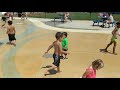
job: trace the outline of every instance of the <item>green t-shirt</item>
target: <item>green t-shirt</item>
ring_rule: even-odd
[[[64,38],[62,42],[62,48],[67,49],[68,49],[68,39],[66,38]]]

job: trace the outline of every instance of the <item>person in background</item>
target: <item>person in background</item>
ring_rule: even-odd
[[[68,19],[70,14],[68,13],[70,12],[65,12],[64,15],[64,22],[67,22]]]
[[[3,25],[2,23],[1,27],[5,26],[6,22],[8,18],[8,14],[6,13],[2,16],[1,20],[3,21]]]
[[[106,24],[108,24],[109,26],[107,27],[110,27],[110,22],[111,23],[115,22],[114,21],[114,19],[112,15],[112,14],[108,13],[109,17],[108,16],[108,20],[106,20]]]
[[[9,20],[8,22],[8,26],[3,26],[3,28],[7,28],[7,30],[6,34],[8,34],[8,38],[9,40],[8,44],[11,45],[17,46],[16,45],[16,38],[15,37],[16,31],[12,21]]]
[[[99,13],[98,17],[101,17],[99,18],[103,17],[103,13]]]
[[[117,22],[116,25],[115,29],[112,31],[112,37],[109,44],[108,44],[104,50],[105,52],[109,52],[107,51],[108,47],[109,47],[113,44],[114,44],[113,49],[113,54],[116,55],[118,54],[115,52],[117,44],[117,40],[118,36],[120,36],[119,32],[118,31],[120,27],[120,22]]]

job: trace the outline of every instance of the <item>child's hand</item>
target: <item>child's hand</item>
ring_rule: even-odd
[[[49,52],[47,51],[44,53],[47,54]]]
[[[44,58],[44,55],[48,53],[49,52],[45,52],[43,56]]]

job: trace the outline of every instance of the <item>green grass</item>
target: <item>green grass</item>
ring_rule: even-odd
[[[59,16],[55,13],[43,13],[39,14],[33,15],[28,15],[29,17],[40,18],[49,18],[53,19],[54,17]]]
[[[95,20],[99,19],[98,14],[98,12],[92,12],[90,16],[90,13],[86,12],[70,12],[70,16],[72,19],[73,20]],[[29,15],[29,17],[40,18],[46,18],[55,19],[53,18],[59,15],[56,13],[48,13],[44,14],[46,13],[42,13],[38,15]],[[120,21],[120,14],[113,14],[113,16],[116,21]]]

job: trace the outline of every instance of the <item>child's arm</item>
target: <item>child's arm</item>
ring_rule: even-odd
[[[116,28],[112,31],[112,35],[116,35],[117,29],[117,27],[114,27]]]
[[[91,71],[87,70],[86,70],[82,77],[83,78],[87,78],[85,77],[91,73]]]
[[[66,51],[63,51],[62,48],[61,42],[58,46],[59,46],[61,54],[70,54]]]
[[[15,26],[14,28],[14,33],[16,33]]]
[[[9,28],[6,26],[4,26],[5,24],[1,27],[5,28]]]
[[[14,34],[16,34],[16,30],[14,28]]]
[[[46,52],[45,53],[45,54],[49,52],[48,51],[53,47],[53,42],[48,48]]]
[[[8,34],[9,30],[9,28],[7,28],[7,30],[6,34]]]

